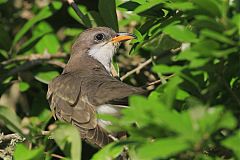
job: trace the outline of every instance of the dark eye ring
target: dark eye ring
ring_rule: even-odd
[[[105,36],[103,35],[105,34],[100,33],[96,35],[95,38],[98,42],[99,41],[103,40]]]

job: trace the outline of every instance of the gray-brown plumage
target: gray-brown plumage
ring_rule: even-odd
[[[82,138],[88,142],[96,146],[101,147],[107,144],[112,140],[108,133],[104,127],[105,125],[109,125],[109,122],[104,121],[97,119],[97,113],[104,113],[118,115],[122,105],[123,105],[121,100],[131,95],[143,93],[143,89],[128,85],[112,77],[110,71],[111,61],[113,56],[121,41],[132,39],[133,35],[125,33],[115,33],[112,29],[104,27],[98,27],[89,29],[80,34],[79,38],[77,39],[72,48],[72,54],[62,74],[57,77],[49,84],[47,98],[49,100],[50,106],[54,116],[59,119],[70,123],[78,127]]]

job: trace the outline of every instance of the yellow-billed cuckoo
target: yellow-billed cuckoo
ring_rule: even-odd
[[[109,28],[103,27],[89,28],[80,34],[80,35],[73,45],[72,48],[71,56],[62,74],[52,80],[48,87],[47,99],[49,100],[50,106],[54,116],[59,119],[70,123],[78,127],[82,138],[91,144],[101,147],[112,141],[111,134],[106,131],[106,126],[111,123],[97,118],[98,113],[104,114],[119,115],[119,110],[125,106],[124,100],[131,95],[145,93],[144,89],[135,87],[128,85],[113,77],[110,71],[112,59],[113,56],[119,46],[120,42],[135,38],[134,34],[126,33],[117,33]]]

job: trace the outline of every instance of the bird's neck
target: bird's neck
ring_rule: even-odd
[[[75,54],[70,57],[70,58],[64,69],[63,73],[72,72],[77,72],[81,70],[81,72],[86,71],[86,73],[90,71],[91,70],[96,70],[94,69],[98,68],[104,72],[101,73],[105,72],[105,74],[109,74],[111,75],[104,65],[100,62],[91,56],[87,54]],[[109,68],[111,68],[111,63],[110,66]]]

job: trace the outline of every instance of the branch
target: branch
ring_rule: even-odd
[[[143,63],[139,64],[137,67],[132,70],[128,72],[119,79],[123,80],[126,79],[128,77],[136,72],[136,73],[140,72],[140,70],[152,62],[153,58],[151,58],[149,59]]]
[[[49,63],[47,64],[52,64],[57,66],[60,67],[64,68],[65,66],[66,65],[62,62],[58,61],[54,61],[51,59],[56,59],[65,58],[69,55],[63,53],[60,53],[56,54],[34,54],[27,56],[17,57],[13,59],[8,60],[1,63],[3,65],[5,65],[13,63],[22,61],[26,61],[25,63],[20,65],[15,68],[14,68],[11,70],[6,74],[0,77],[0,82],[4,81],[7,77],[14,75],[20,72],[24,71],[33,67],[41,64],[45,62]]]
[[[146,61],[145,62],[140,64],[135,68],[132,70],[128,72],[119,79],[123,80],[126,79],[126,78],[135,73],[141,72],[140,71],[141,69],[148,65],[154,60],[160,59],[172,54],[174,54],[180,51],[181,49],[182,48],[177,48],[177,49],[169,51],[166,51],[161,54],[162,55],[154,56],[150,58]]]
[[[162,79],[159,79],[155,81],[149,83],[143,86],[143,88],[147,88],[154,85],[159,84],[163,82],[163,80],[165,81],[175,76],[175,74],[174,74],[167,76],[162,78]]]
[[[2,132],[0,135],[0,143],[13,140],[19,141],[23,141],[25,139],[23,138],[17,134],[12,134],[4,135]]]
[[[159,79],[153,82],[148,83],[147,86],[150,86],[158,84],[162,82],[162,79]],[[167,80],[173,77],[174,76],[176,75],[173,74],[169,76],[162,78],[165,80]]]
[[[17,62],[24,61],[40,60],[48,60],[57,59],[66,58],[68,55],[64,53],[60,53],[52,54],[47,53],[43,54],[33,54],[25,56],[19,56],[15,58],[1,62],[1,65],[6,65]]]

